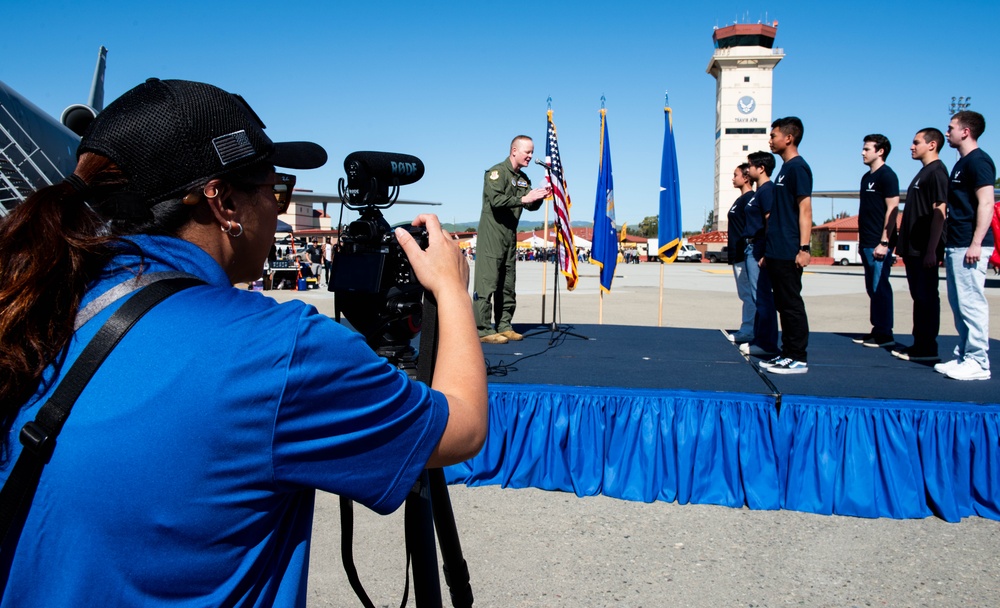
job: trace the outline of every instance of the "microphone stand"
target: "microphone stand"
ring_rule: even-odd
[[[561,223],[558,213],[554,213],[556,233],[555,244],[556,259],[554,265],[554,285],[552,322],[548,327],[550,334],[549,343],[550,347],[557,339],[557,335],[567,335],[586,340],[590,340],[589,337],[569,331],[569,326],[565,328],[560,328],[557,322],[557,311],[559,299],[559,263],[560,241],[559,236]],[[553,183],[550,164],[546,164],[536,160],[536,164],[540,164],[545,167],[547,180],[550,185]],[[537,335],[545,330],[536,330],[531,332],[526,333],[525,337]],[[553,194],[553,202],[556,198]],[[566,255],[571,254],[566,251]]]

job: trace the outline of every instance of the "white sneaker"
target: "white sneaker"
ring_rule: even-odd
[[[958,367],[962,363],[963,359],[955,359],[950,361],[939,363],[934,365],[934,370],[939,373],[946,374],[954,368]]]
[[[746,343],[752,340],[752,336],[749,336],[740,332],[730,333],[727,332],[726,336],[728,341],[740,344]]]
[[[966,358],[958,365],[945,372],[946,377],[958,380],[989,380],[991,376],[990,370],[982,368],[979,363],[972,359]]]

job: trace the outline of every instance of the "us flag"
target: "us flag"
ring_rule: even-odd
[[[557,222],[556,232],[559,270],[566,278],[568,290],[572,291],[575,287],[578,279],[577,258],[570,221],[570,213],[571,203],[563,173],[563,169],[560,158],[557,140],[556,129],[552,119],[552,111],[548,110],[547,118],[546,160],[550,161],[550,167],[552,195]]]

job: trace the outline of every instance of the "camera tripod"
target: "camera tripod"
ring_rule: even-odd
[[[442,558],[442,569],[453,604],[457,608],[470,608],[474,601],[467,564],[464,560],[443,469],[428,469],[422,473],[405,501],[404,529],[407,559],[407,581],[401,605],[405,606],[408,600],[410,564],[412,564],[414,597],[417,608],[439,607],[443,605],[440,584],[437,572],[436,530]],[[365,336],[374,350],[412,378],[431,384],[438,337],[436,301],[426,292],[423,297],[421,332],[419,353],[415,352],[407,339]],[[356,594],[366,608],[375,608],[360,582],[352,557],[353,525],[353,502],[341,496],[342,548],[343,564],[350,583]],[[339,321],[340,312],[338,306],[337,315]]]

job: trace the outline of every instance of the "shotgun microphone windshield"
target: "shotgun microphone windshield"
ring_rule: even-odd
[[[424,173],[424,166],[420,159],[412,155],[407,154],[371,151],[359,151],[349,154],[344,161],[344,167],[347,175],[346,188],[341,183],[342,199],[349,208],[355,208],[371,206],[388,207],[397,199],[399,186],[411,184],[421,179]]]

